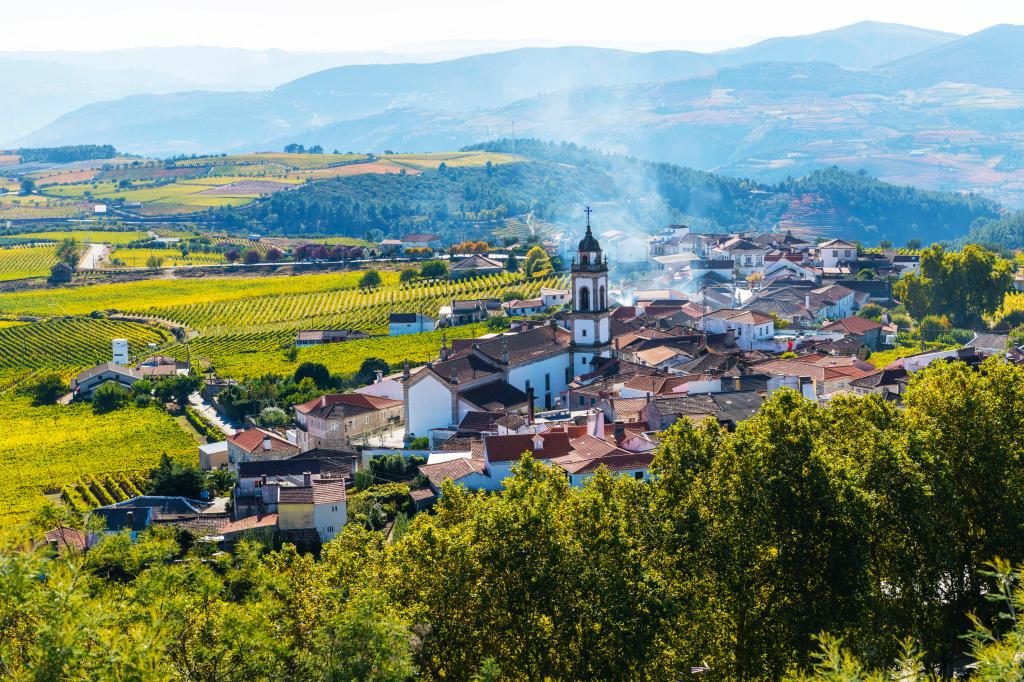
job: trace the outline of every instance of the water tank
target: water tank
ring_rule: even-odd
[[[112,358],[113,363],[126,366],[129,362],[129,345],[127,339],[112,339]]]

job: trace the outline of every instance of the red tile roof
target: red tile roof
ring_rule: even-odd
[[[281,486],[279,504],[334,504],[346,501],[346,494],[344,481],[334,479],[326,480],[315,480],[311,486],[301,486],[297,487]]]
[[[250,453],[265,449],[263,443],[266,438],[270,438],[270,451],[280,452],[295,453],[299,451],[298,447],[274,433],[258,428],[252,428],[235,434],[228,439],[229,442]]]
[[[227,524],[221,527],[219,532],[224,535],[237,533],[258,528],[271,527],[276,526],[278,521],[278,513],[259,516],[250,516]]]
[[[484,448],[488,462],[511,462],[518,461],[524,452],[530,452],[538,459],[550,459],[568,454],[571,448],[569,434],[561,431],[552,431],[540,434],[523,434],[499,436],[487,436],[484,440]],[[534,438],[539,438],[539,443],[543,447],[535,447]]]
[[[479,474],[483,473],[483,464],[481,460],[466,458],[459,458],[433,464],[420,465],[419,469],[422,474],[426,476],[434,487],[439,488],[445,480],[451,480],[457,482],[461,479],[474,473]]]
[[[55,544],[59,553],[68,550],[74,551],[84,551],[87,547],[87,537],[85,533],[76,529],[65,527],[57,527],[47,532],[45,536],[47,542]]]
[[[572,450],[568,455],[551,460],[570,474],[593,473],[602,465],[613,471],[648,469],[654,456],[652,452],[635,453],[624,450],[602,439],[587,435],[572,441]]]
[[[295,406],[296,411],[305,414],[315,414],[322,417],[330,416],[335,411],[331,408],[341,407],[341,412],[351,412],[343,408],[350,408],[357,412],[374,411],[401,406],[404,401],[360,393],[348,393],[344,394],[328,394]]]

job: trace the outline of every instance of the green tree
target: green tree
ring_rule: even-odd
[[[148,257],[146,263],[147,268],[153,269],[157,269],[161,267],[163,262],[163,257],[154,254]]]
[[[38,379],[31,388],[31,393],[33,397],[33,404],[37,405],[50,405],[54,404],[64,395],[68,392],[68,387],[59,373],[47,373]]]
[[[108,381],[100,386],[93,392],[92,401],[94,413],[101,414],[120,409],[126,405],[130,399],[130,395],[127,389],[117,383]]]
[[[507,272],[514,273],[518,272],[519,267],[518,258],[514,252],[509,251],[507,258],[505,259],[504,268]]]
[[[332,388],[333,380],[327,367],[323,363],[307,362],[303,362],[294,372],[293,377],[295,382],[300,382],[306,378],[312,379],[317,388],[324,389]]]
[[[206,476],[200,469],[172,461],[166,453],[161,458],[160,462],[154,472],[149,485],[149,494],[168,496],[181,496],[193,499],[198,499],[206,486]]]
[[[530,277],[540,277],[549,274],[552,270],[552,266],[550,258],[543,248],[538,245],[533,247],[528,251],[524,261],[523,270],[524,274]]]
[[[27,196],[32,194],[36,189],[36,185],[33,179],[29,178],[23,178],[20,183],[19,195],[23,196]]]
[[[55,250],[58,261],[74,268],[78,265],[81,249],[81,245],[75,238],[63,238],[57,245]]]
[[[364,289],[369,288],[373,288],[381,285],[382,279],[378,271],[374,270],[367,270],[362,276],[359,281],[359,287]]]
[[[157,381],[154,387],[156,396],[163,402],[174,402],[183,407],[189,404],[189,396],[201,387],[202,381],[198,376],[191,374],[176,374]]]
[[[361,363],[359,371],[354,376],[355,382],[361,385],[369,384],[374,382],[376,378],[376,373],[379,371],[385,375],[390,372],[390,367],[388,363],[382,359],[375,357],[371,357],[366,359]]]
[[[401,271],[399,277],[399,281],[403,283],[407,283],[413,281],[419,276],[419,272],[413,268],[406,268]]]
[[[447,277],[449,273],[449,268],[447,262],[440,260],[433,260],[423,263],[420,269],[420,275],[425,278],[442,279]]]

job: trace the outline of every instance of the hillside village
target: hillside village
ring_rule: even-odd
[[[1024,363],[1024,353],[1009,347],[1007,335],[978,332],[962,347],[909,354],[879,368],[866,358],[894,344],[899,330],[884,311],[878,321],[857,314],[870,305],[892,307],[892,281],[920,269],[919,256],[889,251],[862,252],[855,243],[834,239],[813,243],[786,233],[702,234],[674,225],[645,240],[615,231],[595,235],[589,211],[583,235],[567,253],[555,241],[544,246],[569,269],[570,289],[541,289],[538,299],[501,301],[494,299],[450,300],[434,314],[392,313],[388,332],[393,336],[490,321],[496,330],[476,338],[442,338],[433,360],[389,374],[378,370],[373,382],[346,393],[329,393],[295,405],[285,426],[231,425],[216,395],[231,383],[208,377],[190,400],[226,438],[199,447],[197,463],[203,471],[229,470],[237,479],[230,497],[201,500],[143,495],[93,510],[109,533],[127,529],[135,535],[150,524],[182,524],[227,547],[252,532],[271,533],[309,549],[333,539],[350,519],[346,498],[372,481],[406,481],[408,487],[377,523],[389,529],[399,508],[412,514],[430,509],[449,481],[470,490],[500,492],[523,452],[561,469],[570,485],[578,488],[600,468],[645,481],[662,432],[681,418],[698,423],[710,417],[728,430],[757,413],[764,400],[783,387],[822,404],[842,394],[875,394],[898,405],[912,374],[933,363],[958,360],[973,366],[993,355]],[[108,382],[128,387],[141,380],[190,375],[188,363],[157,355],[129,367],[126,342],[114,341],[114,361],[83,371],[72,380],[67,400],[87,400]],[[452,278],[467,278],[502,270],[503,262],[475,253],[451,264]],[[303,330],[296,335],[295,346],[341,343],[367,336],[352,330]],[[437,235],[419,234],[403,239],[414,248],[443,248]],[[78,534],[76,543],[84,548],[99,537]],[[382,475],[383,463],[395,470],[398,476]],[[612,286],[611,274],[620,273],[619,286]]]

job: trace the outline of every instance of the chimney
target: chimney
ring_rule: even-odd
[[[454,384],[458,384],[458,375],[456,367],[452,366],[449,379],[450,383]]]
[[[501,360],[503,364],[508,365],[509,363],[509,354],[507,340],[503,340],[502,349]]]
[[[534,390],[532,386],[527,388],[528,416],[528,424],[533,425],[535,416],[534,395]]]
[[[266,486],[268,482],[268,477],[265,473],[261,475],[261,482],[262,486]]]
[[[410,364],[408,360],[405,360],[403,364],[403,380],[408,381],[410,377]]]
[[[539,451],[543,451],[544,445],[544,441],[543,437],[539,434],[534,434],[532,441],[533,449],[535,453]]]
[[[741,391],[741,377],[738,375],[736,375],[733,380],[734,388],[735,391]]]
[[[811,304],[810,299],[810,295],[806,293],[805,298],[805,309],[806,307],[809,311],[810,310]]]
[[[379,369],[375,371],[376,376],[375,383],[381,383],[383,380],[383,371]]]
[[[312,479],[311,472],[303,472],[303,484],[306,488],[312,486]]]
[[[272,446],[272,439],[268,436],[264,436],[262,443],[263,449],[265,451],[271,450]]]

